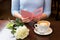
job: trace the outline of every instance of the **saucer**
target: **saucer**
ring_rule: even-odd
[[[54,31],[50,28],[44,33],[39,32],[35,29],[34,28],[34,32],[39,35],[48,35],[52,33]]]

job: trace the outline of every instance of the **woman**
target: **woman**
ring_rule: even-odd
[[[34,11],[40,8],[44,9],[43,10],[42,13],[39,17],[39,18],[34,17],[32,21],[35,21],[36,22],[42,19],[44,19],[50,16],[51,12],[51,0],[12,0],[12,4],[11,11],[13,16],[18,18],[22,20],[24,22],[28,22],[26,23],[30,22],[29,18],[27,17],[28,18],[23,18],[21,14],[20,15],[21,10],[25,10],[29,12],[34,12],[32,13],[36,14]],[[41,13],[37,11],[37,14]]]

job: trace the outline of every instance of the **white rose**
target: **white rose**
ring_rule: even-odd
[[[16,33],[14,34],[17,39],[22,39],[26,38],[29,34],[29,29],[24,25],[23,27],[19,26],[21,27],[17,28]]]

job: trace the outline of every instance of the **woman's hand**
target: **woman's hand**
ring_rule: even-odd
[[[34,16],[33,21],[36,22],[40,21],[40,18],[37,18],[35,17]]]
[[[22,22],[26,23],[30,22],[29,17],[25,18],[20,19],[22,20]]]
[[[38,22],[39,21],[47,18],[47,16],[44,12],[41,16],[37,16],[33,18],[33,21]]]
[[[26,23],[30,22],[29,17],[25,18],[21,17],[23,16],[18,13],[16,11],[14,14],[15,17],[21,19],[22,21],[22,22]]]

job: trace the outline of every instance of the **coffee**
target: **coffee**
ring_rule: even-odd
[[[43,21],[39,21],[36,23],[44,26],[50,26],[50,22],[49,21],[41,20]]]
[[[38,32],[46,32],[46,30],[48,30],[50,26],[50,22],[48,21],[38,21],[40,22],[36,22],[38,23],[34,25],[34,26]]]

